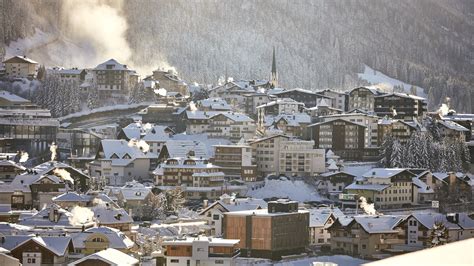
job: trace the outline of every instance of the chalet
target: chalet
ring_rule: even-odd
[[[0,180],[7,183],[13,181],[14,177],[26,171],[26,168],[19,164],[13,161],[9,160],[1,160],[0,163]]]
[[[405,243],[405,237],[404,232],[400,230],[397,226],[404,220],[404,216],[392,215],[384,215],[382,216],[355,216],[354,218],[346,220],[342,219],[337,219],[328,229],[331,236],[331,249],[332,251],[358,257],[375,259],[387,257],[393,253],[388,252],[395,246],[400,245]]]
[[[138,142],[131,143],[124,140],[112,140],[108,139],[101,141],[95,160],[89,163],[89,173],[97,177],[105,177],[107,181],[107,184],[116,185],[123,185],[127,182],[133,179],[138,180],[148,180],[150,176],[149,172],[151,167],[156,163],[158,156],[151,152],[147,151],[146,146],[143,146]]]
[[[322,207],[324,208],[315,208],[309,209],[310,218],[309,221],[309,246],[317,246],[330,245],[331,240],[331,236],[328,228],[338,219],[348,219],[342,212],[339,208],[328,207],[328,208]]]
[[[399,168],[374,168],[363,174],[361,179],[356,180],[355,182],[345,188],[344,190],[351,194],[356,194],[365,197],[369,203],[374,203],[376,208],[399,208],[413,203],[413,186],[412,179],[415,175],[407,169]]]
[[[297,113],[293,114],[280,114],[275,116],[271,115],[264,116],[263,124],[258,125],[260,131],[264,134],[268,134],[268,132],[266,131],[273,132],[277,131],[285,135],[307,139],[307,127],[311,124],[311,120],[310,116],[305,113]]]
[[[313,107],[317,105],[319,99],[327,99],[331,100],[331,97],[325,96],[312,91],[298,88],[293,89],[274,92],[270,95],[273,95],[279,98],[290,98],[296,101],[304,104],[304,106],[308,108]]]
[[[96,227],[90,228],[82,232],[77,233],[72,236],[72,240],[74,245],[75,253],[80,254],[89,255],[94,253],[98,250],[104,250],[108,248],[112,248],[120,251],[126,253],[130,253],[132,249],[135,245],[133,241],[124,234],[117,229],[104,226]]]
[[[317,189],[319,194],[326,196],[331,199],[338,199],[339,194],[343,193],[344,188],[353,182],[356,176],[352,174],[346,172],[338,171],[333,172],[328,172],[320,174],[316,177],[317,179]]]
[[[160,88],[164,88],[167,92],[175,92],[179,93],[184,96],[189,96],[189,90],[188,86],[184,81],[180,79],[177,72],[171,69],[167,70],[162,69],[158,69],[154,71],[153,72],[153,79],[159,83]]]
[[[70,237],[33,237],[21,243],[11,250],[11,255],[19,260],[24,265],[55,265],[66,264],[69,258],[69,254],[74,252],[74,247]]]
[[[85,80],[87,72],[85,69],[72,68],[70,69],[63,69],[59,70],[59,73],[60,81],[64,83],[73,83],[77,85],[81,85]]]
[[[159,162],[163,162],[167,159],[172,158],[185,158],[189,156],[198,158],[203,159],[208,159],[211,157],[208,151],[205,143],[200,141],[186,140],[176,140],[172,139],[164,143],[159,154],[158,153],[158,158]]]
[[[24,56],[14,56],[2,62],[4,63],[6,76],[9,78],[34,78],[36,77],[39,65],[38,62]]]
[[[437,122],[439,130],[440,136],[443,137],[451,139],[455,138],[459,138],[463,140],[468,141],[467,136],[470,131],[470,130],[466,128],[455,122],[447,120],[441,120]]]

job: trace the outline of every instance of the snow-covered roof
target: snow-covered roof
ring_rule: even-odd
[[[4,240],[3,244],[0,240],[0,247],[10,251],[22,243],[23,243],[27,240],[32,238],[36,235],[31,234],[29,235],[4,235]]]
[[[448,229],[452,229],[456,230],[461,228],[457,225],[448,221],[445,214],[433,213],[414,213],[410,215],[413,217],[428,229],[432,229],[436,222],[442,222]]]
[[[208,154],[206,145],[202,141],[182,140],[168,140],[163,146],[163,148],[166,147],[169,154],[169,158],[185,158],[189,155],[191,151],[194,152],[194,157],[201,158],[209,158],[209,154]]]
[[[267,208],[267,201],[266,203],[263,199],[249,198],[239,198],[231,197],[226,194],[224,194],[231,198],[229,199],[224,199],[224,195],[221,196],[221,199],[215,202],[200,212],[200,216],[204,214],[209,210],[213,208],[217,205],[220,205],[228,211],[254,210],[262,208]]]
[[[310,127],[317,126],[330,123],[333,123],[337,121],[342,121],[359,126],[361,126],[365,128],[366,126],[363,124],[345,119],[340,118],[338,119],[331,120],[315,123],[308,126]]]
[[[275,116],[271,115],[266,115],[264,120],[265,120],[264,126],[268,126],[267,127],[279,122],[281,120],[282,120],[286,121],[289,126],[296,126],[294,127],[300,126],[303,124],[307,124],[311,123],[311,118],[308,114],[304,113],[300,113],[296,114],[280,114]]]
[[[118,250],[111,248],[106,249],[92,254],[71,263],[68,265],[78,265],[89,260],[95,261],[98,260],[102,261],[109,265],[115,266],[122,265],[138,265],[139,260]]]
[[[432,176],[441,181],[445,181],[443,180],[445,179],[450,176],[448,175],[450,174],[443,172],[434,172],[433,171]]]
[[[67,192],[52,198],[52,201],[55,202],[88,202],[91,200],[91,196],[82,194],[78,194],[77,192]]]
[[[356,87],[358,88],[354,88],[347,93],[351,94],[353,91],[357,90],[364,89],[370,92],[375,95],[379,95],[384,94],[384,93],[375,88],[369,87]]]
[[[399,223],[405,219],[405,216],[395,215],[383,215],[379,216],[355,216],[354,219],[366,232],[370,234],[385,233],[396,233],[399,232],[393,228],[399,224]]]
[[[203,242],[204,241],[209,243],[209,246],[227,246],[231,247],[239,243],[241,241],[237,239],[231,239],[215,238],[204,236],[198,236],[197,238],[191,237],[180,238],[169,240],[165,240],[162,245],[191,245],[195,241]]]
[[[347,190],[369,190],[378,191],[382,191],[389,187],[390,187],[390,185],[376,184],[358,184],[354,182],[346,187],[344,188]]]
[[[44,237],[39,236],[37,237],[33,237],[26,240],[11,250],[14,250],[18,248],[31,241],[34,241],[35,243],[52,252],[57,256],[64,256],[71,242],[71,238],[69,237],[64,236],[60,237]]]
[[[120,193],[125,201],[130,200],[143,200],[151,193],[152,193],[150,188],[146,187],[142,184],[135,181],[131,181],[133,182],[127,182],[126,185],[120,188]]]
[[[96,227],[90,228],[82,232],[73,235],[72,237],[73,243],[75,248],[85,248],[85,243],[92,234],[100,234],[106,238],[108,242],[108,248],[125,249],[129,249],[134,246],[134,242],[127,237],[124,233],[117,229],[104,226]]]
[[[46,207],[42,210],[30,217],[25,218],[19,221],[18,224],[22,225],[38,227],[51,227],[56,226],[71,227],[75,226],[70,221],[73,215],[69,212],[56,204],[52,203]],[[50,212],[54,212],[52,211],[56,210],[58,214],[57,221],[50,220]]]
[[[288,93],[299,92],[308,94],[312,95],[316,95],[317,93],[313,91],[308,90],[300,88],[296,88],[292,89],[277,91],[272,91],[273,96],[274,95],[278,95]]]
[[[124,161],[125,165],[132,161],[136,159],[152,159],[157,157],[156,155],[150,152],[145,153],[136,146],[134,145],[130,145],[128,141],[122,140],[104,139],[106,140],[101,140],[101,144],[104,152],[105,159],[110,159],[114,162],[120,163],[120,159]],[[127,154],[131,158],[127,160]],[[117,159],[113,158],[113,157],[117,156]]]
[[[113,204],[109,204],[109,206],[104,206],[103,203],[92,208],[92,210],[94,213],[94,217],[96,220],[98,224],[106,225],[111,224],[129,223],[133,223],[133,220],[126,211],[122,208],[116,208]]]
[[[219,98],[206,98],[208,99],[204,99],[197,102],[197,104],[199,107],[208,108],[212,110],[217,110],[215,111],[222,110],[230,110],[232,109],[230,105],[223,99]]]
[[[144,137],[141,139],[147,142],[157,142],[166,141],[170,139],[170,133],[167,133],[166,130],[170,130],[168,127],[164,126],[155,125],[154,127],[147,132],[146,132]]]
[[[341,217],[341,218],[345,216],[342,211],[338,208],[321,208],[317,209],[313,208],[314,209],[309,209],[310,217],[310,222],[309,226],[312,227],[326,227],[327,225],[328,220],[331,215],[333,215],[335,219]]]
[[[96,66],[94,69],[95,70],[115,70],[130,71],[130,69],[125,65],[121,64],[114,59],[109,59],[109,60]],[[108,68],[109,65],[113,66],[111,67],[113,68]]]
[[[170,158],[165,162],[160,164],[154,172],[156,174],[157,174],[161,173],[157,170],[162,169],[181,168],[200,169],[206,170],[209,169],[220,169],[220,167],[213,164],[204,159],[203,159],[196,157],[188,157],[184,158],[178,157],[173,157],[175,158]],[[212,173],[212,177],[213,176],[218,173]]]
[[[5,63],[15,63],[19,62],[26,63],[34,64],[38,64],[39,63],[25,56],[20,56],[16,55],[2,62]]]
[[[12,93],[7,91],[1,90],[0,91],[0,98],[4,99],[9,102],[16,103],[30,103],[30,101]]]
[[[447,128],[452,130],[465,132],[469,132],[469,129],[466,128],[462,126],[455,122],[447,120],[439,120],[438,123],[443,126]]]
[[[404,168],[374,168],[369,171],[363,174],[363,177],[366,178],[389,178],[393,176],[397,175],[402,172],[408,170]]]
[[[80,75],[83,70],[84,69],[72,68],[70,69],[61,69],[59,72],[59,74],[72,75]]]
[[[19,164],[13,161],[9,160],[1,160],[0,163],[0,167],[11,166],[12,166],[18,169],[22,170],[26,170],[26,168]]]
[[[426,101],[426,98],[421,97],[414,95],[405,93],[393,92],[395,93],[390,93],[374,96],[377,97],[385,97],[396,96],[400,97],[413,99],[416,100]]]
[[[327,172],[320,174],[320,176],[325,177],[330,177],[334,175],[341,174],[347,175],[350,176],[354,177],[356,176],[347,172],[341,171],[337,171],[335,172]]]
[[[300,105],[304,105],[305,104],[301,102],[297,102],[296,100],[289,98],[280,98],[262,105],[256,107],[257,109],[260,108],[270,107],[275,105],[292,104]]]
[[[416,186],[418,187],[418,192],[421,193],[434,193],[434,190],[424,182],[417,177],[413,177],[415,178],[412,178],[412,183]]]

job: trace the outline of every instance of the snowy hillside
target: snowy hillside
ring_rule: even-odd
[[[265,184],[263,187],[254,189],[250,188],[246,195],[256,198],[270,198],[274,197],[285,198],[302,202],[309,201],[320,201],[326,199],[326,198],[320,196],[316,191],[314,187],[312,187],[303,181],[301,180],[296,180],[292,181],[283,177],[279,180],[265,180]]]
[[[392,90],[394,86],[403,87],[405,93],[410,93],[410,89],[414,86],[416,89],[416,95],[422,97],[427,97],[426,93],[425,93],[423,88],[409,84],[388,76],[381,72],[373,69],[366,65],[363,73],[358,73],[358,77],[366,81],[375,86],[383,89],[387,89]]]

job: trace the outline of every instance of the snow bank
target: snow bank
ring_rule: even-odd
[[[410,93],[410,88],[413,86],[416,88],[416,95],[422,97],[426,98],[427,96],[425,93],[423,88],[409,84],[396,79],[390,77],[381,72],[375,70],[367,66],[366,65],[363,73],[358,73],[358,77],[368,82],[373,85],[380,85],[383,87],[387,87],[391,89],[395,86],[403,86],[405,93]]]
[[[305,266],[312,265],[313,262],[321,262],[325,263],[329,262],[334,263],[341,266],[357,266],[369,262],[361,259],[352,257],[345,255],[334,255],[332,256],[308,257],[301,258],[293,260],[284,260],[277,262],[273,262],[269,260],[265,259],[249,258],[237,258],[236,263],[237,266],[248,266],[252,265],[265,266],[269,265],[282,266]]]
[[[302,202],[309,201],[318,201],[326,199],[320,196],[316,191],[315,188],[301,180],[289,181],[291,180],[270,180],[266,179],[263,187],[252,190],[250,187],[246,195],[256,198],[270,198],[274,197],[287,198],[298,201]]]

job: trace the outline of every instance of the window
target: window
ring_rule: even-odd
[[[362,249],[366,249],[366,245],[364,243],[362,246]]]
[[[179,259],[172,259],[171,258],[170,263],[179,263]]]
[[[224,261],[222,260],[215,260],[215,264],[224,264]]]
[[[213,216],[213,220],[219,220],[219,215],[218,214],[214,214]]]

